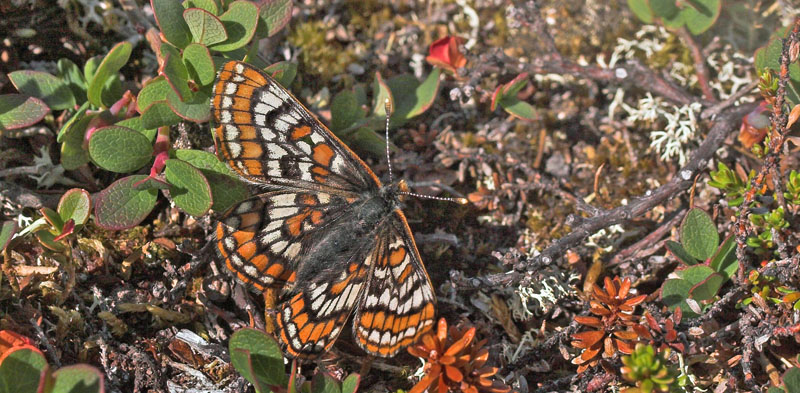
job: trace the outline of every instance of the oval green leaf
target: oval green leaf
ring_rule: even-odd
[[[297,70],[297,64],[292,62],[286,61],[280,61],[282,62],[273,63],[263,70],[274,78],[283,86],[289,86],[294,80],[296,76]]]
[[[83,144],[88,125],[97,115],[88,115],[83,117],[78,121],[73,124],[63,133],[61,148],[61,165],[67,170],[74,170],[90,161],[89,155]]]
[[[137,190],[132,185],[148,177],[144,175],[133,175],[118,180],[102,191],[95,197],[95,222],[102,228],[113,230],[120,230],[130,228],[139,224],[151,211],[155,205],[157,198],[157,190],[153,189]]]
[[[292,0],[262,0],[260,7],[258,27],[257,33],[259,37],[271,37],[285,27],[291,19],[292,13]]]
[[[161,32],[168,42],[182,49],[191,42],[191,32],[183,17],[184,8],[179,1],[171,0],[151,0],[150,2],[156,21],[160,28]]]
[[[177,115],[186,120],[198,123],[202,123],[207,122],[210,118],[210,97],[201,91],[199,91],[190,96],[184,101],[179,98],[177,94],[173,92],[169,92],[167,102],[170,107]]]
[[[86,102],[87,99],[86,94],[88,87],[86,80],[82,72],[78,66],[70,60],[66,58],[60,58],[57,63],[57,76],[63,80],[69,87],[72,92],[76,102]]]
[[[646,24],[650,24],[653,23],[653,13],[649,5],[648,0],[627,0],[628,6],[634,14],[637,17]]]
[[[175,157],[187,162],[201,171],[208,181],[211,191],[213,203],[211,208],[215,211],[222,213],[226,211],[235,204],[249,197],[250,193],[246,185],[223,163],[214,155],[205,151],[195,150],[175,150]]]
[[[689,293],[692,298],[698,301],[704,301],[712,299],[718,292],[725,280],[725,279],[720,273],[713,273],[704,280],[694,285]]]
[[[165,55],[163,63],[159,73],[164,76],[172,90],[179,95],[180,99],[184,99],[191,96],[192,92],[189,87],[188,82],[189,74],[178,53],[169,53]]]
[[[170,196],[177,206],[189,214],[195,216],[201,216],[207,213],[212,204],[212,196],[210,187],[207,180],[199,170],[186,162],[178,159],[167,159],[164,172],[165,178],[170,185]]]
[[[215,79],[216,70],[210,52],[206,46],[196,43],[192,43],[185,48],[182,55],[184,63],[189,73],[190,77],[198,84],[202,86],[210,85]]]
[[[104,392],[104,385],[103,374],[95,367],[84,364],[79,364],[60,368],[53,374],[54,382],[51,393],[100,393]]]
[[[538,118],[535,108],[527,102],[520,100],[514,96],[504,96],[498,103],[506,112],[522,120],[533,121]]]
[[[104,103],[102,97],[104,87],[110,78],[120,78],[117,74],[120,69],[126,64],[130,56],[132,49],[131,43],[126,41],[117,44],[112,48],[99,65],[93,76],[90,80],[87,95],[90,102],[97,107],[104,107],[110,105],[110,102]]]
[[[4,251],[10,242],[17,230],[17,224],[13,221],[5,221],[0,228],[0,252]]]
[[[355,124],[365,117],[365,112],[358,103],[354,92],[345,89],[334,97],[331,104],[331,130],[337,132],[345,129]]]
[[[67,83],[61,79],[48,73],[44,72],[27,70],[9,72],[8,76],[12,83],[20,93],[38,98],[45,102],[52,110],[61,110],[74,107],[77,104],[75,98]]]
[[[695,265],[699,262],[688,253],[680,244],[674,241],[668,240],[665,244],[667,250],[671,253],[680,261],[689,266]]]
[[[192,34],[194,42],[208,46],[225,41],[228,37],[222,22],[213,14],[202,8],[190,8],[183,11],[183,16]]]
[[[25,345],[16,349],[7,351],[0,359],[0,391],[7,392],[30,393],[37,393],[39,387],[42,373],[47,372],[48,366],[47,362],[41,351],[30,345]]]
[[[92,160],[103,169],[119,173],[126,173],[136,171],[151,162],[153,154],[153,147],[148,138],[141,133],[126,127],[111,125],[113,126],[102,127],[92,134],[89,143],[89,154]]]
[[[220,20],[223,24],[229,38],[225,41],[210,48],[222,52],[226,52],[241,48],[251,41],[255,33],[259,16],[259,11],[257,6],[250,2],[242,0],[238,0],[230,4],[226,12],[220,16]]]
[[[5,95],[0,95],[0,131],[7,130],[17,129],[30,126],[37,123],[46,115],[50,112],[50,108],[41,100],[37,98],[19,94],[7,94]]]
[[[231,361],[235,368],[249,381],[255,385],[269,385],[286,386],[287,378],[284,368],[282,351],[274,338],[262,331],[250,328],[237,330],[232,336],[229,343],[229,349],[231,356]]]
[[[81,225],[85,224],[89,217],[91,209],[91,199],[88,191],[78,188],[74,188],[67,191],[61,198],[58,205],[57,210],[62,220],[66,222],[67,220],[72,219],[76,225]]]
[[[682,245],[691,256],[701,261],[705,261],[714,255],[719,244],[719,235],[716,227],[710,216],[702,210],[694,208],[688,212],[681,225],[680,237]]]

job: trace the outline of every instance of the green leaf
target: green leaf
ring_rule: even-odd
[[[66,253],[67,249],[66,245],[60,242],[55,240],[56,235],[50,231],[46,230],[41,230],[35,233],[35,234],[40,244],[48,249],[57,253]]]
[[[181,100],[191,97],[192,93],[188,85],[188,80],[189,76],[188,71],[179,54],[177,53],[166,53],[164,56],[164,61],[160,70],[159,73],[164,76],[173,91],[178,94]],[[166,46],[162,48],[170,48]]]
[[[689,293],[693,285],[686,280],[680,279],[667,279],[662,286],[661,298],[662,302],[672,311],[679,306],[683,312],[684,318],[693,318],[699,316],[691,310],[685,300],[689,298]]]
[[[385,104],[387,98],[393,107],[396,105],[391,91],[379,72],[376,72],[375,81],[374,79],[373,86],[374,108],[372,112],[375,117],[383,119],[386,115]]]
[[[59,231],[63,228],[65,220],[63,220],[59,214],[55,211],[49,208],[45,207],[40,209],[40,211],[46,220],[50,225],[52,229]]]
[[[257,6],[250,2],[242,0],[237,0],[230,4],[229,8],[224,14],[220,16],[220,20],[223,24],[228,35],[228,39],[220,44],[214,45],[210,48],[222,52],[226,52],[241,48],[251,41],[255,33],[259,16],[259,11]]]
[[[679,243],[669,240],[665,244],[666,248],[680,261],[689,266],[695,265],[699,262],[688,253]]]
[[[628,5],[629,7],[636,17],[646,24],[650,24],[653,23],[653,12],[650,7],[647,0],[627,0]]]
[[[174,112],[166,100],[164,101],[158,101],[153,103],[142,115],[142,125],[148,128],[157,128],[163,126],[169,126],[177,123],[181,121],[181,117],[174,113]]]
[[[206,46],[211,45],[225,41],[228,37],[222,22],[213,14],[208,11],[201,8],[190,8],[183,11],[183,16],[192,34],[195,43],[199,43]]]
[[[200,170],[207,180],[210,186],[213,203],[212,208],[213,210],[221,213],[226,211],[235,204],[249,197],[250,193],[246,185],[223,163],[214,155],[205,151],[195,150],[176,150],[174,153],[175,157],[188,163]]]
[[[63,142],[66,132],[78,121],[83,118],[87,110],[90,106],[90,104],[87,100],[70,118],[67,122],[64,123],[58,133],[56,140],[59,143]]]
[[[52,110],[61,110],[74,107],[77,104],[75,98],[67,83],[57,77],[45,72],[25,70],[9,72],[8,76],[12,83],[20,93],[38,98],[45,102]]]
[[[237,330],[232,336],[229,343],[229,350],[232,364],[237,371],[255,386],[273,385],[280,386],[287,386],[287,378],[284,368],[282,351],[274,338],[262,331],[250,328]]]
[[[141,133],[126,127],[114,125],[103,127],[94,132],[89,141],[89,155],[96,164],[106,170],[119,173],[126,173],[136,171],[149,163],[153,156],[153,147],[148,138]]]
[[[153,129],[164,126],[175,124],[182,119],[172,111],[167,102],[168,94],[172,88],[163,75],[157,76],[144,85],[137,98],[137,103],[140,113],[142,113],[142,125],[146,128]]]
[[[709,266],[715,271],[722,274],[726,281],[735,274],[739,267],[739,264],[735,253],[736,249],[736,244],[734,236],[729,236],[719,248],[714,256],[711,260]]]
[[[0,227],[0,252],[4,251],[17,231],[17,224],[13,221],[5,221],[2,223],[2,227]]]
[[[326,372],[318,372],[313,376],[311,388],[312,393],[341,393],[341,389],[337,381]]]
[[[59,368],[53,375],[55,382],[50,393],[99,393],[104,392],[103,374],[97,368],[84,364],[80,364]]]
[[[655,15],[661,18],[668,19],[672,19],[678,16],[680,9],[676,5],[674,0],[649,0],[649,4],[652,11]]]
[[[50,108],[40,99],[19,94],[6,94],[0,96],[0,130],[9,130],[27,127],[37,123],[46,115],[50,112]]]
[[[182,55],[184,63],[188,71],[191,78],[198,84],[202,86],[210,85],[215,79],[215,73],[216,69],[209,51],[206,46],[196,43],[192,43],[185,48]]]
[[[86,91],[88,87],[85,77],[78,66],[70,60],[66,58],[60,58],[57,63],[57,76],[63,80],[70,88],[77,103],[85,103],[87,100]]]
[[[189,8],[200,8],[205,10],[215,15],[219,14],[219,7],[215,0],[185,0],[183,3],[183,7],[188,9]]]
[[[382,133],[380,134],[369,128],[362,127],[353,131],[347,138],[347,140],[352,142],[352,145],[358,149],[363,150],[371,154],[375,157],[385,157],[386,142]]]
[[[270,37],[274,35],[286,26],[291,19],[292,13],[292,0],[260,0],[260,8],[257,35],[260,37]]]
[[[173,111],[175,113],[182,118],[197,123],[203,123],[209,121],[210,117],[210,97],[202,92],[200,91],[190,96],[184,102],[179,98],[175,92],[169,91],[167,97],[167,103]]]
[[[126,64],[130,56],[132,50],[132,46],[130,42],[121,42],[114,46],[105,57],[90,80],[87,95],[90,102],[97,107],[108,107],[113,102],[103,102],[102,96],[103,90],[109,78],[119,78],[117,74],[120,69]]]
[[[88,90],[88,84],[93,78],[103,58],[100,54],[92,57],[88,59],[84,65],[83,72],[84,78],[87,82],[87,92]]]
[[[189,214],[195,216],[201,216],[207,213],[212,204],[212,196],[210,187],[207,180],[199,170],[191,165],[179,159],[170,159],[166,161],[165,174],[165,178],[170,185],[170,196],[177,206]]]
[[[355,124],[365,118],[365,112],[358,103],[354,91],[344,90],[334,97],[331,104],[331,129],[335,132],[343,130]]]
[[[775,387],[769,387],[767,391],[767,393],[786,393],[783,389]]]
[[[721,7],[721,0],[686,0],[691,6],[681,9],[681,16],[690,32],[694,35],[699,35],[707,30],[716,23],[720,13]]]
[[[787,370],[782,379],[786,388],[786,393],[800,393],[800,368],[792,367],[791,369]]]
[[[137,97],[137,104],[140,113],[144,113],[150,106],[159,101],[166,101],[168,91],[172,89],[167,81],[165,75],[160,75],[145,83]]]
[[[704,280],[693,286],[689,293],[692,299],[699,301],[704,301],[712,299],[716,295],[726,279],[721,274],[717,273],[713,273]]]
[[[341,390],[342,393],[356,393],[360,382],[360,375],[355,373],[348,375],[342,383]]]
[[[91,201],[88,191],[78,188],[74,188],[67,191],[61,198],[58,205],[57,210],[61,219],[65,222],[70,219],[74,220],[76,225],[81,225],[85,224],[89,217],[91,209]]]
[[[439,89],[439,77],[441,73],[441,69],[435,68],[421,84],[411,75],[401,75],[390,79],[387,83],[393,97],[395,106],[391,119],[392,126],[397,126],[405,123],[410,119],[423,113],[429,109],[438,95]]]
[[[523,120],[533,121],[538,118],[535,108],[528,103],[519,99],[514,96],[504,96],[498,103],[506,112]]]
[[[61,165],[67,170],[74,170],[90,161],[89,153],[84,147],[84,138],[86,134],[87,128],[92,119],[99,115],[86,115],[76,122],[63,133],[61,148]]]
[[[715,273],[711,268],[705,265],[695,265],[683,270],[679,271],[681,278],[687,281],[693,286],[707,279],[711,275]]]
[[[184,9],[180,2],[173,0],[151,0],[151,7],[155,15],[156,21],[160,28],[161,33],[169,43],[179,48],[185,48],[191,41],[191,32],[183,17]]]
[[[0,359],[0,391],[11,393],[37,393],[40,383],[42,373],[47,372],[48,366],[44,356],[38,349],[29,345],[24,346],[8,352]]]
[[[290,86],[296,76],[297,70],[297,64],[292,62],[286,61],[282,61],[270,65],[263,70],[277,80],[283,87]]]
[[[157,197],[157,190],[153,189],[139,190],[134,189],[134,184],[147,178],[145,175],[133,175],[118,180],[105,189],[98,193],[95,199],[95,222],[102,228],[113,230],[121,230],[136,226],[149,214],[155,205]]]
[[[719,244],[719,235],[716,227],[710,216],[705,212],[696,208],[692,208],[687,214],[682,223],[680,233],[681,244],[692,257],[701,261],[704,261],[713,256],[716,251]]]
[[[141,133],[147,137],[151,143],[154,143],[157,132],[157,128],[148,128],[150,129],[144,127],[142,118],[140,116],[136,116],[130,118],[119,121],[115,125],[129,128]]]

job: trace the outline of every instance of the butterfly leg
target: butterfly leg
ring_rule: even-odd
[[[277,300],[279,292],[277,288],[269,287],[264,289],[263,294],[264,299],[265,303],[264,309],[265,313],[265,331],[272,335],[276,334],[276,324],[275,318],[277,314]]]

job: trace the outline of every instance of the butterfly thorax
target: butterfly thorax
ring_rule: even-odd
[[[314,282],[324,282],[331,279],[330,275],[335,275],[342,270],[337,267],[356,261],[361,262],[374,246],[384,221],[391,219],[394,210],[399,209],[408,187],[404,181],[384,185],[376,192],[367,192],[344,208],[343,216],[349,218],[343,219],[319,236],[312,238],[305,252],[298,257],[297,280],[297,285],[302,287]]]

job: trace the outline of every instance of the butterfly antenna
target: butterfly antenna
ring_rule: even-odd
[[[411,196],[424,199],[429,199],[449,202],[453,202],[459,204],[464,205],[468,203],[468,200],[465,198],[457,198],[441,197],[433,196],[404,191],[398,194]]]
[[[393,178],[392,167],[390,158],[389,133],[389,129],[390,117],[392,110],[392,106],[390,101],[388,97],[385,100],[384,105],[386,117],[385,118],[385,133],[386,155],[389,174],[389,184],[393,183]]]

